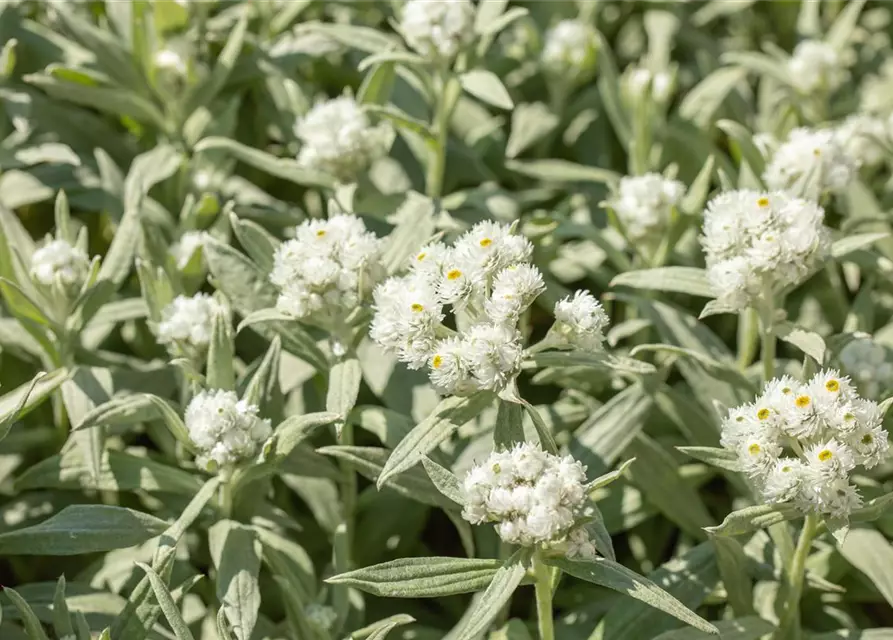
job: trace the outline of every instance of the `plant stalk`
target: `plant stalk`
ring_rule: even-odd
[[[437,87],[433,120],[432,123],[436,139],[435,146],[431,148],[430,158],[426,176],[426,195],[433,199],[439,199],[442,195],[445,170],[450,121],[458,96],[450,85],[454,81],[450,76],[448,71],[444,71],[437,81]]]
[[[552,572],[549,566],[543,562],[540,550],[533,554],[533,566],[535,577],[535,592],[537,608],[538,626],[540,640],[555,640],[554,631],[552,597],[553,593],[552,586]]]
[[[343,520],[347,528],[347,537],[352,546],[354,531],[354,522],[358,489],[356,472],[347,461],[341,461],[342,480],[341,481],[341,490],[343,514]],[[341,434],[340,444],[350,446],[354,445],[354,429],[353,425],[349,423],[344,423]]]
[[[770,293],[766,296],[766,300],[760,309],[761,358],[763,367],[763,374],[764,382],[767,382],[774,378],[775,372],[776,337],[774,331],[774,317],[775,313],[774,300]]]
[[[808,514],[805,518],[787,576],[787,592],[779,626],[773,637],[776,640],[795,640],[801,637],[799,614],[805,571],[805,566],[813,540],[817,531],[819,522],[816,514]]]

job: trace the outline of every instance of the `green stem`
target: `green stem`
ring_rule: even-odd
[[[445,70],[437,80],[434,114],[432,123],[436,139],[435,146],[431,148],[430,157],[426,178],[426,195],[435,200],[442,196],[449,132],[450,121],[458,96],[451,84],[456,81]]]
[[[749,367],[754,359],[757,340],[758,328],[758,316],[754,309],[748,308],[739,313],[738,333],[737,337],[738,349],[738,365],[740,370],[744,371]]]
[[[775,312],[774,301],[770,293],[760,309],[761,356],[763,368],[763,377],[765,382],[771,381],[775,374],[776,339],[774,331],[774,314]]]
[[[799,605],[802,594],[806,563],[812,543],[817,531],[819,522],[816,514],[810,514],[806,516],[787,576],[787,592],[780,623],[774,636],[775,640],[794,640],[801,637],[801,632],[799,616]]]
[[[555,640],[554,632],[552,598],[552,572],[549,566],[543,562],[539,550],[533,555],[533,566],[535,577],[535,592],[537,608],[538,625],[540,640]]]
[[[354,519],[356,508],[357,495],[358,489],[356,472],[347,461],[341,461],[342,480],[341,481],[341,492],[343,512],[343,518],[347,527],[348,535],[348,539],[352,545],[354,530]],[[349,423],[345,423],[342,429],[340,444],[351,447],[354,443],[354,429],[353,425]]]
[[[229,519],[232,517],[233,507],[233,499],[234,497],[232,488],[231,479],[226,479],[220,483],[218,497],[220,513],[224,518]]]

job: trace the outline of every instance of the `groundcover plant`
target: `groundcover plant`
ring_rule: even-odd
[[[448,0],[0,0],[0,639],[5,640],[445,640],[846,640],[893,639],[893,477],[885,415],[893,399],[893,6],[886,2],[716,0],[711,2]]]

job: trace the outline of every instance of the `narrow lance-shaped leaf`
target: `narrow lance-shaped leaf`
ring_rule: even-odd
[[[470,559],[441,557],[400,559],[340,574],[327,579],[327,583],[348,585],[375,595],[385,597],[414,598],[437,597],[477,591],[487,586],[503,563],[497,560]]]
[[[473,610],[469,615],[459,635],[457,640],[473,640],[486,630],[508,602],[526,574],[530,556],[530,550],[522,548],[515,552],[499,569],[482,595],[473,606]]]
[[[222,520],[209,529],[209,548],[218,574],[216,582],[217,596],[236,637],[240,640],[249,640],[256,624],[261,600],[258,576],[260,565],[260,544],[251,528],[229,520]]]
[[[158,602],[175,635],[176,640],[194,640],[194,637],[188,627],[167,586],[153,569],[144,563],[136,561],[136,565],[142,569],[148,577],[153,591]]]

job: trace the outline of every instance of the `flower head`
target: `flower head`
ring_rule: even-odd
[[[703,233],[700,240],[705,252],[708,278],[719,301],[740,308],[751,305],[764,294],[798,284],[825,258],[829,249],[829,235],[823,224],[824,210],[816,204],[782,192],[764,193],[747,190],[738,190],[721,194],[709,202],[704,217]]]
[[[49,242],[35,251],[31,257],[30,274],[35,281],[43,285],[50,286],[58,282],[67,290],[77,289],[86,281],[90,268],[90,259],[84,251],[70,244],[66,240],[57,239]]]
[[[229,467],[256,456],[260,447],[272,434],[271,422],[258,417],[258,407],[240,399],[232,391],[215,390],[202,392],[193,398],[186,409],[185,424],[190,438],[198,450],[197,463],[204,468],[214,468]]]
[[[642,176],[628,176],[621,179],[617,192],[610,201],[609,205],[615,213],[630,240],[634,242],[651,237],[659,236],[664,233],[669,223],[672,210],[680,201],[685,191],[685,187],[681,182],[664,178],[661,174],[649,173]]]
[[[410,47],[426,58],[450,62],[459,52],[474,39],[473,23],[474,19],[474,8],[468,0],[409,0],[404,8],[400,25],[400,31]]]
[[[797,128],[791,131],[787,139],[775,151],[766,167],[763,178],[768,187],[773,190],[804,190],[811,187],[816,191],[812,195],[816,200],[819,195],[828,192],[838,192],[847,187],[855,177],[858,167],[856,161],[846,152],[834,130],[814,130],[806,128]]]
[[[303,143],[297,159],[300,165],[306,168],[330,174],[343,181],[352,180],[379,158],[387,154],[392,140],[392,129],[384,122],[373,127],[361,106],[352,97],[343,96],[317,104],[296,122],[295,134]]]
[[[587,77],[593,70],[595,65],[597,41],[595,30],[589,25],[578,20],[565,19],[559,22],[548,30],[545,37],[545,43],[541,57],[542,63],[547,73],[557,78],[574,81]]]
[[[819,40],[806,40],[798,44],[788,62],[788,70],[791,83],[799,91],[806,94],[821,91],[829,92],[839,87],[845,78],[846,72],[840,55],[833,46]]]
[[[224,311],[223,306],[215,299],[207,294],[199,293],[191,297],[178,296],[162,310],[161,318],[156,331],[159,342],[166,345],[203,350],[207,347],[211,339],[213,320],[215,315]]]
[[[572,296],[568,296],[558,301],[554,307],[555,322],[550,332],[551,339],[555,340],[558,346],[565,346],[587,351],[596,351],[601,349],[604,341],[604,329],[608,326],[609,319],[600,302],[588,291],[578,290]]]

